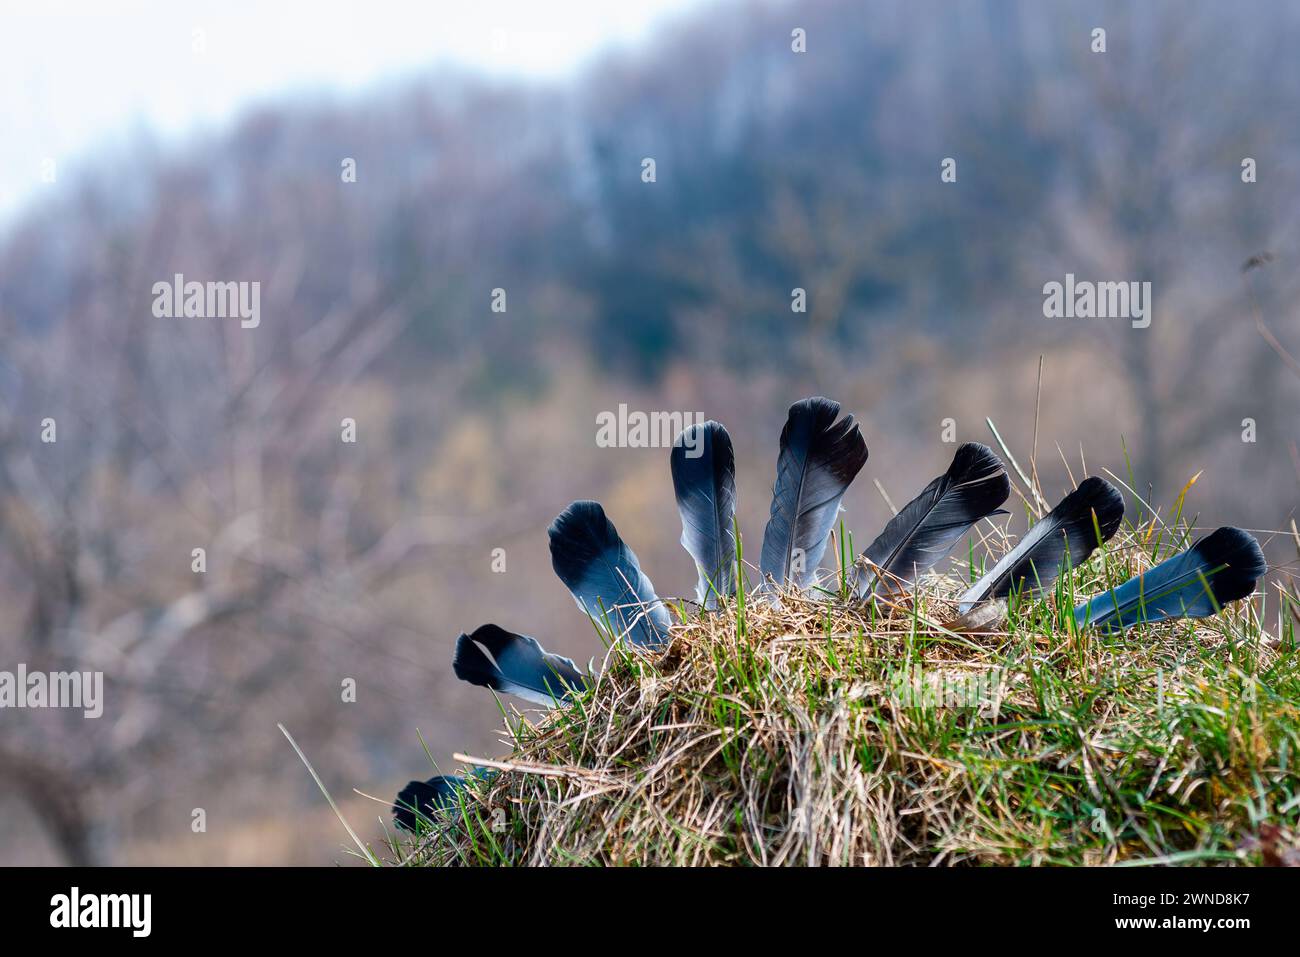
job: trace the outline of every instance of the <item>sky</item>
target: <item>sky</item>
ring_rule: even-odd
[[[552,79],[566,77],[607,47],[642,43],[658,22],[699,4],[700,0],[345,0],[0,0],[0,226],[38,190],[103,149],[113,149],[142,134],[172,140],[227,124],[247,104],[304,91],[348,94],[439,64],[456,64],[494,75]]]

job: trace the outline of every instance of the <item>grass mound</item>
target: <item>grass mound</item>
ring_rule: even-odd
[[[472,782],[457,807],[440,812],[431,829],[392,849],[396,860],[411,864],[846,865],[1199,863],[1293,860],[1300,808],[1300,662],[1289,613],[1269,633],[1262,599],[1238,603],[1213,618],[1136,627],[1117,638],[1075,628],[1069,611],[1076,603],[1151,566],[1189,543],[1189,532],[1151,524],[1121,533],[1045,598],[1016,603],[994,632],[961,635],[945,628],[965,582],[932,576],[902,602],[858,603],[841,590],[769,602],[743,598],[710,615],[687,610],[666,651],[656,657],[612,647],[593,686],[564,709],[508,715],[511,755],[500,761],[466,759],[497,773]]]

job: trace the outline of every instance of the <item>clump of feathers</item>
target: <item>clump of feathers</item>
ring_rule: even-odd
[[[734,454],[725,426],[712,421],[691,427],[676,441],[668,457],[683,529],[681,543],[697,567],[696,612],[678,622],[598,502],[574,502],[549,527],[552,565],[582,611],[600,626],[611,644],[610,666],[597,676],[546,650],[536,639],[490,623],[459,637],[453,663],[461,679],[563,714],[578,699],[586,728],[579,751],[565,759],[550,746],[568,719],[545,720],[523,739],[509,768],[530,767],[523,777],[479,768],[469,777],[441,775],[408,784],[393,807],[398,826],[425,834],[449,809],[532,796],[538,807],[556,807],[562,793],[591,787],[582,829],[574,832],[561,819],[532,821],[539,833],[519,848],[520,859],[543,863],[559,854],[605,862],[698,863],[715,859],[707,839],[689,854],[659,820],[693,821],[699,836],[715,832],[717,808],[730,808],[747,823],[730,854],[757,863],[820,860],[850,852],[883,863],[910,856],[901,809],[884,798],[879,774],[833,774],[847,746],[874,737],[855,719],[837,734],[786,713],[777,726],[762,723],[775,705],[810,696],[795,663],[813,661],[834,721],[854,715],[853,698],[879,694],[880,670],[843,668],[840,655],[888,663],[911,660],[917,625],[939,636],[1004,634],[1010,609],[1043,608],[1071,633],[1086,628],[1114,641],[1136,626],[1208,618],[1254,591],[1266,568],[1258,542],[1246,531],[1226,526],[1120,581],[1074,578],[1121,530],[1125,506],[1120,492],[1102,478],[1089,476],[965,586],[922,591],[922,582],[948,583],[933,570],[977,524],[1004,514],[1011,487],[1006,467],[992,449],[974,442],[959,446],[950,465],[899,511],[850,568],[822,569],[842,497],[869,457],[861,427],[833,401],[816,396],[792,405],[781,434],[771,508],[757,569],[739,561]],[[756,746],[766,755],[759,779],[785,782],[785,813],[821,813],[849,823],[845,832],[821,834],[824,846],[773,824],[773,793],[762,798],[744,788],[728,796],[708,787],[720,754],[733,775]],[[754,713],[749,723],[730,721],[692,747],[682,729],[705,730],[715,724],[726,676],[743,669]],[[672,814],[637,813],[636,794],[680,789]],[[648,834],[671,850],[666,860],[646,853]],[[712,722],[693,703],[713,700]]]

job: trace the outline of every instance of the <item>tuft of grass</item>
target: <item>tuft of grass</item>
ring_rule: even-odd
[[[1109,864],[1259,862],[1263,846],[1295,845],[1300,826],[1300,661],[1290,614],[1277,615],[1279,634],[1266,631],[1262,598],[1240,602],[1214,618],[1137,627],[1116,639],[1073,627],[1072,605],[1155,564],[1189,542],[1190,528],[1153,519],[1127,528],[1045,597],[1012,603],[1000,631],[962,635],[946,629],[965,581],[995,556],[971,547],[968,567],[924,579],[914,596],[864,603],[851,600],[845,547],[828,590],[726,601],[717,613],[689,613],[657,657],[613,645],[593,686],[565,709],[507,716],[512,753],[500,762],[458,755],[465,763],[495,768],[495,776],[470,784],[457,807],[439,814],[432,829],[390,847],[394,862],[431,865],[799,865]]]

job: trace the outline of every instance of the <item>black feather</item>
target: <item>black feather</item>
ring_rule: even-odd
[[[987,447],[977,443],[966,443],[959,447],[947,472],[935,479],[893,518],[864,554],[874,569],[860,578],[858,589],[859,597],[868,598],[881,580],[889,588],[900,582],[910,584],[944,557],[974,523],[996,513],[1009,495],[1010,485],[1003,462]]]
[[[791,405],[780,439],[780,450],[769,521],[765,529],[760,566],[763,579],[803,587],[813,579],[822,557],[844,493],[868,459],[867,445],[852,414],[837,422],[841,405],[824,397],[813,397]]]
[[[965,615],[976,602],[1007,597],[1013,592],[1027,594],[1051,587],[1061,573],[1067,557],[1071,568],[1076,568],[1086,561],[1098,546],[1111,538],[1120,526],[1124,512],[1123,498],[1117,489],[1101,477],[1088,477],[1045,516],[1033,525],[1019,543],[961,597],[958,612]]]
[[[1221,527],[1189,548],[1119,586],[1101,594],[1074,610],[1075,621],[1081,626],[1091,624],[1107,632],[1118,632],[1141,622],[1152,623],[1179,617],[1199,618],[1214,614],[1230,602],[1251,595],[1267,567],[1263,553],[1256,539],[1244,530],[1233,527]]]
[[[458,639],[453,660],[453,672],[462,680],[503,693],[512,694],[537,704],[550,705],[566,700],[572,690],[586,689],[588,679],[570,659],[546,652],[534,638],[509,632],[493,624],[485,624],[471,634],[462,634]]]
[[[684,430],[675,442],[670,455],[670,464],[676,498],[683,525],[681,543],[695,561],[698,573],[697,600],[708,609],[716,608],[716,597],[734,595],[736,587],[736,546],[734,530],[735,496],[735,467],[733,447],[727,431],[720,423],[711,420]]]
[[[460,791],[466,786],[467,779],[459,775],[436,775],[426,781],[411,781],[400,791],[392,808],[395,822],[399,828],[413,832],[417,830],[417,820],[423,820],[427,825],[434,811],[455,806]]]
[[[666,641],[671,623],[667,610],[655,593],[653,584],[642,570],[634,553],[622,540],[598,503],[590,501],[579,501],[571,504],[555,519],[548,530],[553,568],[583,610],[597,621],[602,621],[606,613],[619,638],[626,636],[635,644],[647,647],[658,647]]]

